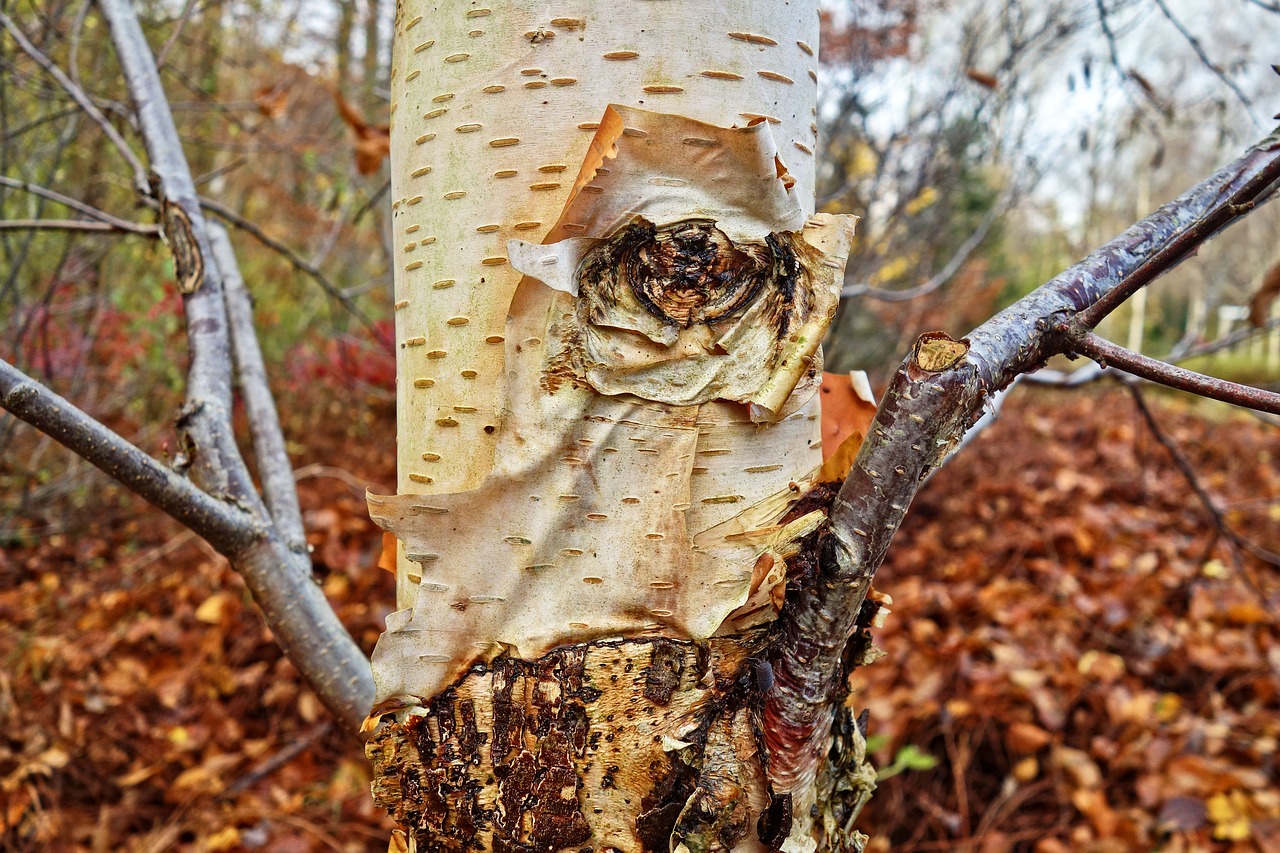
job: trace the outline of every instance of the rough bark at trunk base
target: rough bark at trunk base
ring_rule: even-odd
[[[827,759],[806,804],[772,794],[766,775],[767,755],[760,723],[761,704],[773,681],[764,655],[772,634],[765,629],[697,644],[661,638],[605,641],[559,647],[534,662],[503,658],[472,668],[458,683],[423,706],[388,708],[386,721],[365,748],[375,768],[374,797],[406,831],[410,850],[545,853],[561,850],[631,853],[796,850],[861,851],[865,840],[851,824],[875,786],[875,773],[865,759],[865,741],[852,709],[836,697]],[[813,825],[804,842],[788,841],[798,821]],[[851,654],[858,656],[870,641],[860,632]]]

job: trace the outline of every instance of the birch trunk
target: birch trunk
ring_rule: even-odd
[[[392,188],[396,253],[399,495],[370,497],[371,515],[399,538],[398,603],[373,658],[378,694],[369,753],[376,767],[375,796],[403,825],[410,850],[805,850],[858,842],[823,825],[818,800],[837,783],[829,768],[796,768],[768,752],[761,704],[772,683],[765,653],[790,572],[805,564],[824,513],[802,500],[821,463],[817,398],[823,334],[835,310],[852,219],[813,215],[817,18],[815,2],[641,2],[618,4],[399,1],[392,59]],[[854,775],[863,770],[857,728],[836,723]]]

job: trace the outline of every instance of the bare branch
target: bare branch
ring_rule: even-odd
[[[195,253],[186,260],[204,268],[183,295],[191,360],[188,376],[188,397],[178,424],[195,448],[193,471],[210,492],[229,495],[257,517],[264,534],[241,550],[225,554],[244,579],[280,646],[331,712],[350,728],[358,725],[372,702],[374,687],[368,660],[349,636],[313,578],[308,556],[290,550],[273,526],[236,445],[231,425],[231,352],[221,276],[190,173],[156,68],[138,19],[128,0],[97,0],[107,22],[134,103],[162,202],[182,212],[167,215],[165,228],[176,228],[185,253]],[[224,260],[225,266],[234,267],[233,258]],[[170,216],[182,221],[170,225]]]
[[[179,40],[186,25],[189,21],[196,6],[196,0],[187,0],[178,19],[177,24],[169,38],[162,47],[156,58],[156,64],[158,68],[162,68],[166,65],[169,54]]]
[[[1117,293],[1131,293],[1174,265],[1220,229],[1247,214],[1271,194],[1280,174],[1280,139],[1272,136],[1218,173],[1159,210],[957,342],[942,333],[923,334],[891,382],[851,470],[833,501],[818,574],[806,594],[790,595],[776,623],[779,640],[768,653],[775,680],[764,705],[765,730],[793,748],[785,769],[793,773],[813,771],[825,756],[833,719],[831,699],[842,687],[846,650],[875,575],[912,500],[927,476],[944,461],[982,414],[985,402],[1019,376],[1040,367],[1050,356],[1069,350],[1080,336],[1070,334],[1080,316]]]
[[[273,529],[233,503],[214,498],[6,362],[0,360],[0,406],[55,439],[207,540],[241,574],[279,644],[333,714],[351,731],[360,724],[372,701],[374,689],[368,661],[346,632],[311,574],[308,557],[289,550]]]
[[[180,209],[190,234],[171,236],[170,242],[189,243],[188,251],[196,256],[187,262],[203,266],[203,273],[184,296],[188,341],[191,357],[182,426],[196,446],[193,471],[198,483],[213,493],[231,493],[246,506],[261,505],[235,442],[230,420],[231,404],[231,356],[219,269],[211,261],[211,247],[189,169],[148,44],[129,0],[99,0],[98,4],[108,24],[129,92],[133,100],[161,202]]]
[[[146,169],[124,139],[87,94],[41,51],[35,46],[4,12],[0,9],[0,27],[6,30],[24,52],[58,83],[87,115],[99,126],[133,171],[135,187],[140,193],[146,193],[148,186]]]
[[[286,449],[275,402],[267,380],[265,366],[254,327],[251,300],[243,282],[227,232],[220,224],[210,223],[209,229],[215,261],[223,278],[229,323],[239,382],[246,408],[256,461],[267,508],[291,550],[306,554],[306,540],[293,472]]]
[[[264,245],[278,253],[297,269],[315,280],[328,295],[336,300],[353,316],[366,327],[375,338],[387,346],[392,346],[393,342],[380,332],[366,313],[316,266],[300,256],[286,245],[267,234],[253,222],[239,215],[224,205],[206,197],[200,197],[201,206],[252,236]]]
[[[997,220],[1010,210],[1012,193],[1006,193],[1000,202],[990,208],[977,228],[960,246],[940,271],[925,282],[915,287],[899,290],[887,290],[862,284],[845,287],[840,294],[842,298],[865,296],[883,301],[894,302],[908,301],[933,293],[950,281],[986,237]]]
[[[153,230],[155,226],[149,226],[122,219],[70,197],[36,184],[0,175],[0,186],[5,186],[21,190],[55,202],[99,221],[113,226],[116,230],[140,233],[158,233],[158,229]]]
[[[231,504],[213,498],[167,466],[160,463],[38,382],[0,359],[0,406],[59,442],[206,539],[222,553],[235,553],[260,536],[262,531],[249,514]]]
[[[1231,349],[1269,330],[1280,328],[1280,318],[1274,318],[1257,327],[1244,326],[1233,331],[1228,335],[1216,341],[1197,344],[1188,343],[1175,346],[1165,358],[1170,362],[1178,362]]]
[[[1091,329],[1137,291],[1193,254],[1199,246],[1223,228],[1251,212],[1258,205],[1270,200],[1280,179],[1280,157],[1276,153],[1280,145],[1280,130],[1260,142],[1235,164],[1192,191],[1201,195],[1196,208],[1181,206],[1186,195],[1167,205],[1143,223],[1150,222],[1165,211],[1180,213],[1179,231],[1166,241],[1161,241],[1159,250],[1144,256],[1142,264],[1124,277],[1122,286],[1112,288],[1075,315],[1073,323],[1082,330]],[[1136,227],[1092,256],[1108,262],[1117,250],[1127,254],[1144,249],[1141,241],[1153,237]],[[1236,182],[1230,172],[1234,169],[1242,175],[1248,170],[1248,179]],[[1183,219],[1192,209],[1204,210],[1189,221]],[[1220,183],[1214,198],[1211,183]],[[1251,160],[1259,166],[1256,170],[1248,169]],[[1220,197],[1231,192],[1229,199]],[[1125,240],[1130,233],[1134,239]]]
[[[1163,15],[1178,31],[1196,54],[1204,66],[1210,70],[1221,82],[1230,88],[1240,102],[1245,108],[1256,126],[1263,126],[1251,100],[1240,88],[1208,55],[1199,41],[1182,23],[1173,13],[1164,0],[1153,0]]]
[[[1246,550],[1265,563],[1280,568],[1280,556],[1256,545],[1230,527],[1217,503],[1201,483],[1194,467],[1182,452],[1176,442],[1166,434],[1146,402],[1140,387],[1136,383],[1129,386],[1136,406],[1154,437],[1170,455],[1186,481],[1212,519],[1217,530],[1233,547],[1233,555],[1237,570],[1268,611],[1278,616],[1268,597],[1256,580],[1247,570],[1239,554],[1239,550]]]
[[[22,219],[18,220],[0,220],[0,230],[48,230],[115,233],[130,233],[154,237],[159,237],[159,227],[153,224],[132,223],[122,224],[76,220],[39,219]]]
[[[1280,394],[1208,376],[1163,362],[1129,350],[1090,333],[1075,345],[1076,352],[1089,357],[1104,367],[1113,367],[1147,380],[1209,398],[1280,416]]]

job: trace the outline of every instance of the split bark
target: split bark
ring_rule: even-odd
[[[821,374],[819,343],[836,307],[853,221],[813,215],[817,10],[812,3],[634,4],[621,16],[592,4],[562,15],[506,0],[477,8],[409,1],[398,8],[393,54],[392,203],[402,264],[397,271],[399,496],[370,496],[371,515],[400,538],[399,604],[373,658],[383,725],[368,748],[377,769],[375,791],[419,849],[563,849],[813,850],[824,830],[815,824],[819,785],[834,788],[837,774],[771,775],[761,714],[770,669],[762,655],[790,573],[813,568],[814,533],[826,515],[805,495],[821,463],[816,391]],[[850,719],[843,729],[846,787],[868,788],[859,733]]]

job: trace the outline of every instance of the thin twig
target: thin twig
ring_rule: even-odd
[[[93,121],[99,126],[133,171],[135,187],[140,193],[146,193],[148,187],[147,172],[141,161],[118,132],[83,89],[72,80],[47,56],[35,46],[4,12],[0,9],[0,27],[6,30],[24,52],[54,79]]]
[[[246,790],[273,773],[307,750],[317,741],[328,733],[332,726],[331,722],[326,720],[316,725],[270,757],[260,763],[247,773],[229,785],[224,792],[227,795],[235,794]]]
[[[1177,345],[1166,357],[1167,361],[1175,363],[1232,349],[1269,330],[1280,329],[1280,318],[1272,318],[1259,327],[1244,326],[1215,341],[1198,344]]]
[[[1258,546],[1239,534],[1229,526],[1216,501],[1201,484],[1195,468],[1182,452],[1180,448],[1162,429],[1146,402],[1140,387],[1135,384],[1128,386],[1136,406],[1156,441],[1162,445],[1172,458],[1183,477],[1210,516],[1218,533],[1232,545],[1233,560],[1238,572],[1266,609],[1274,615],[1278,615],[1258,581],[1247,568],[1239,553],[1242,548],[1267,564],[1280,569],[1280,556]]]
[[[388,179],[379,188],[374,194],[370,196],[356,212],[351,221],[352,226],[357,225],[366,214],[375,208],[377,204],[390,188],[390,180]]]
[[[313,463],[294,470],[294,477],[296,481],[312,478],[325,478],[339,480],[349,487],[357,495],[363,497],[368,490],[381,494],[387,493],[385,487],[360,478],[350,472],[338,467]]]
[[[908,301],[933,293],[950,281],[986,237],[997,220],[1009,210],[1012,193],[1006,193],[1005,197],[997,204],[990,208],[977,228],[960,246],[940,271],[925,282],[917,286],[901,290],[888,290],[865,284],[846,286],[841,293],[842,299],[864,296],[883,301],[894,302]]]
[[[1121,347],[1090,332],[1074,347],[1077,353],[1087,356],[1105,367],[1113,367],[1150,381],[1212,399],[1280,416],[1280,395],[1262,389],[1208,376],[1154,359]]]
[[[168,55],[178,41],[196,6],[196,0],[187,0],[178,20],[174,30],[159,52],[156,58],[156,64],[158,68],[166,67]]]
[[[63,109],[55,110],[32,120],[25,124],[7,131],[0,137],[0,142],[7,142],[17,138],[30,131],[38,128],[50,122],[78,114],[81,110],[77,104]]]
[[[138,570],[178,550],[188,544],[200,540],[194,531],[189,528],[182,531],[165,542],[148,550],[132,560],[122,568],[121,573],[126,578],[130,577]]]
[[[78,220],[40,219],[22,219],[20,220],[0,220],[0,230],[46,230],[109,233],[130,233],[154,237],[159,237],[159,227],[153,224],[132,224],[127,228],[113,223]]]
[[[19,180],[0,175],[0,186],[5,186],[21,190],[57,203],[104,223],[109,224],[122,231],[133,231],[137,233],[154,233],[149,230],[140,231],[137,229],[148,229],[149,226],[122,219],[78,200],[34,183]]]
[[[1196,54],[1204,66],[1210,70],[1220,81],[1230,88],[1240,102],[1246,109],[1255,126],[1259,127],[1263,126],[1251,100],[1240,88],[1208,55],[1199,41],[1182,23],[1173,13],[1164,0],[1153,0],[1165,17],[1178,31]]]
[[[345,309],[368,329],[375,339],[387,346],[392,346],[393,342],[385,334],[381,333],[368,315],[316,266],[300,256],[286,245],[267,234],[256,224],[235,212],[221,203],[202,196],[199,201],[202,207],[249,234],[261,243],[284,257],[294,267],[316,281],[327,294],[339,302]]]

